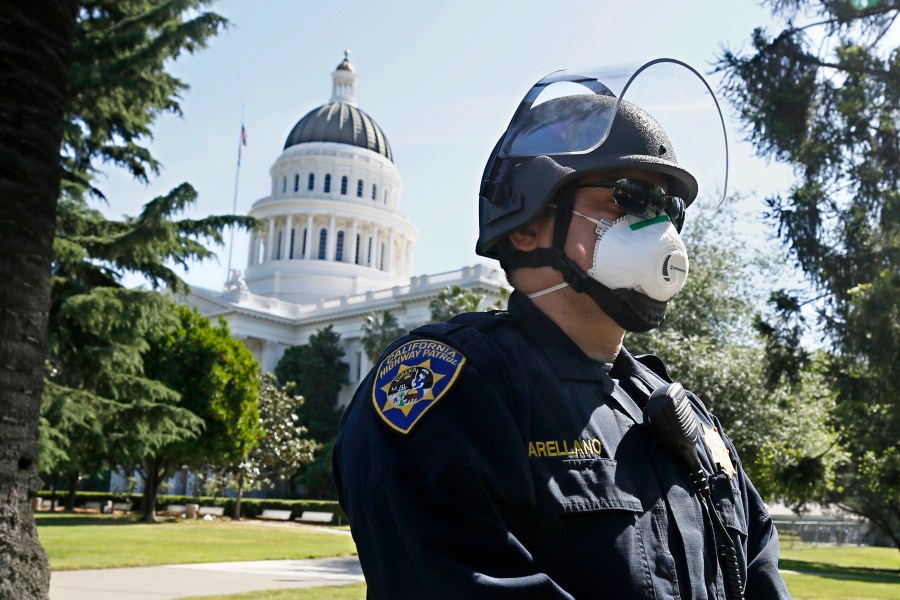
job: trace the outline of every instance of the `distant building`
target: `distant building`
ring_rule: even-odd
[[[264,231],[252,234],[245,273],[233,272],[223,292],[193,287],[188,302],[209,317],[224,316],[234,336],[244,342],[265,370],[273,370],[286,348],[306,343],[311,335],[330,324],[340,334],[350,369],[350,384],[341,390],[340,403],[348,402],[353,390],[372,366],[361,345],[361,326],[367,314],[391,311],[403,327],[411,328],[430,321],[429,303],[447,286],[457,286],[486,296],[485,307],[496,301],[506,280],[498,269],[477,264],[446,273],[411,276],[413,254],[419,231],[399,209],[404,184],[394,164],[390,144],[380,126],[356,105],[356,70],[346,56],[332,74],[333,86],[330,102],[308,112],[290,131],[282,152],[270,169],[271,185],[270,194],[254,202],[249,214],[265,223]]]

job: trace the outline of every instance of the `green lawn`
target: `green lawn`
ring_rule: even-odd
[[[818,547],[814,548],[782,550],[779,566],[786,571],[784,578],[795,600],[893,600],[900,598],[900,555],[896,549],[868,547]]]
[[[353,541],[349,536],[309,529],[216,521],[172,521],[156,525],[138,523],[131,517],[78,514],[40,514],[36,515],[41,540],[49,556],[52,570],[158,565],[163,564],[278,559],[294,559],[349,555],[356,553]],[[896,549],[863,547],[783,548],[780,565],[794,600],[892,600],[900,598],[900,557]],[[365,597],[365,584],[282,590],[225,596],[206,596],[202,600],[357,600]]]
[[[225,521],[171,521],[155,525],[136,522],[133,517],[75,514],[40,514],[35,515],[41,542],[48,554],[52,570],[63,570],[158,565],[167,564],[279,559],[296,559],[355,555],[355,546],[350,536],[299,528],[258,525]]]

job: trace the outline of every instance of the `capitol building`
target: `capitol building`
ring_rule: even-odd
[[[243,341],[265,370],[272,371],[287,348],[307,343],[311,335],[331,324],[340,336],[349,368],[350,383],[341,390],[339,402],[345,405],[372,365],[362,347],[361,330],[365,317],[374,313],[379,318],[388,310],[408,330],[430,321],[429,303],[450,285],[485,296],[484,307],[494,304],[506,282],[501,270],[480,264],[445,273],[412,275],[413,254],[418,236],[417,226],[401,212],[403,181],[395,165],[390,145],[383,130],[356,102],[356,70],[346,56],[332,74],[332,93],[329,102],[308,112],[291,129],[281,153],[270,168],[271,186],[268,194],[255,202],[249,213],[265,226],[252,234],[247,253],[247,265],[243,273],[235,270],[221,292],[192,286],[188,302],[206,316],[225,318],[233,336]]]

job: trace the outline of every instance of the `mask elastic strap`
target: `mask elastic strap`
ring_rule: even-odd
[[[568,282],[563,282],[540,291],[529,294],[526,295],[530,299],[534,299],[548,294],[559,290],[569,286]]]

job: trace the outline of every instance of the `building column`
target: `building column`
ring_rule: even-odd
[[[348,262],[352,264],[356,264],[357,241],[358,227],[358,220],[354,218],[351,223],[350,242],[350,251],[349,258]],[[345,246],[347,245],[345,241]]]
[[[328,231],[328,236],[326,246],[326,253],[325,260],[333,261],[335,257],[336,237],[335,217],[331,216],[329,220]]]
[[[396,232],[392,229],[388,233],[386,262],[385,271],[394,274],[394,256],[395,258],[394,245],[396,236]]]
[[[379,264],[379,243],[378,226],[373,224],[372,240],[371,244],[372,250],[372,254],[369,266],[373,268],[377,269]]]
[[[258,235],[255,230],[251,230],[250,235],[250,239],[248,251],[248,258],[247,262],[248,268],[256,264],[256,252],[258,245]]]
[[[314,228],[314,219],[312,214],[310,214],[307,219],[306,239],[305,244],[304,251],[304,255],[306,260],[312,260],[312,242],[314,235],[313,226]]]
[[[268,230],[267,241],[265,251],[265,259],[270,261],[273,260],[276,255],[275,250],[275,218],[270,218],[268,222]]]
[[[286,218],[286,223],[283,237],[282,242],[282,250],[281,254],[282,258],[286,260],[291,258],[290,253],[291,246],[290,243],[290,239],[292,224],[292,215],[289,214]]]

